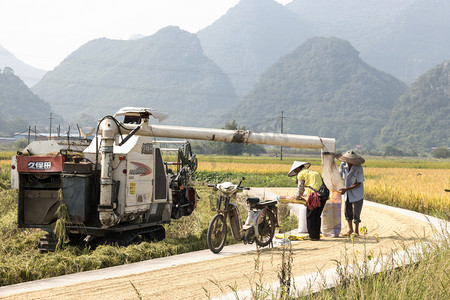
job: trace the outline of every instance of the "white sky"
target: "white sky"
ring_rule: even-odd
[[[178,26],[182,29],[194,33],[206,27],[225,14],[229,9],[237,4],[240,0],[0,0],[0,45],[25,63],[44,70],[50,70],[55,67],[71,53],[90,40],[103,37],[114,39],[129,39],[133,34],[152,35],[161,28],[171,25]],[[293,0],[275,0],[284,5]]]

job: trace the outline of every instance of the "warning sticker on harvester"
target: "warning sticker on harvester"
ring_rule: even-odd
[[[130,182],[129,187],[129,194],[131,195],[135,195],[136,193],[136,183],[134,182]]]

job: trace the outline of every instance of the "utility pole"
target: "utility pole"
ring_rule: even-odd
[[[283,134],[283,125],[284,113],[282,110],[281,115],[281,134]],[[280,160],[283,160],[283,146],[280,146]]]
[[[50,121],[50,128],[49,135],[49,139],[51,139],[52,124],[52,118],[53,120],[52,113],[51,111],[50,114],[50,119],[49,117]]]

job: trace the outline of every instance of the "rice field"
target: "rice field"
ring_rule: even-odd
[[[450,188],[450,160],[412,159],[387,159],[383,160],[376,158],[374,159],[367,159],[364,165],[365,181],[365,199],[390,205],[439,216],[450,219],[450,192],[444,191]],[[286,175],[290,169],[293,160],[300,160],[312,162],[311,169],[321,171],[320,158],[289,158],[281,162],[271,158],[267,158],[268,163],[264,163],[264,158],[244,157],[227,161],[221,157],[207,156],[200,156],[198,170],[202,172],[225,172],[233,174],[245,174],[263,177],[284,178],[280,185],[295,186],[294,179],[289,179]]]
[[[434,215],[438,215],[450,220],[450,193],[445,191],[445,189],[450,189],[450,169],[434,169],[386,168],[365,168],[365,198],[393,206],[401,207],[412,210]]]

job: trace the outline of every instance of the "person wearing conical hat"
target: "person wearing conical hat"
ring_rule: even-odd
[[[310,194],[314,191],[318,191],[322,185],[323,181],[321,176],[319,172],[308,169],[312,165],[308,162],[302,162],[294,161],[290,171],[289,170],[288,176],[291,177],[296,176],[296,181],[298,185],[298,189],[296,193],[292,198],[299,200],[300,199],[306,199],[302,197],[305,191],[305,187],[309,187],[307,191],[306,200]],[[326,200],[320,200],[321,206],[316,208],[312,210],[307,207],[307,212],[306,216],[307,226],[308,233],[311,240],[316,241],[320,240],[321,222],[321,215],[325,205]]]
[[[345,217],[348,223],[349,228],[348,232],[343,234],[343,236],[348,236],[352,234],[359,235],[359,225],[361,221],[360,216],[363,204],[364,188],[363,181],[364,183],[364,174],[362,165],[365,161],[364,158],[355,153],[352,149],[337,157],[341,162],[339,169],[339,171],[344,181],[345,188],[340,189],[340,192],[343,196],[343,200],[345,200]],[[353,230],[353,222],[355,225],[355,230]]]

